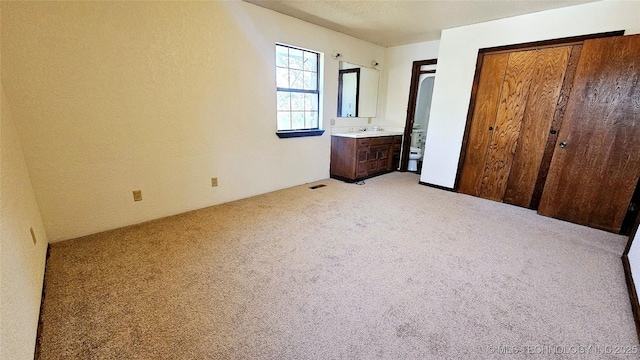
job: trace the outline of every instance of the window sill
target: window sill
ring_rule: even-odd
[[[302,137],[317,136],[321,136],[324,132],[326,130],[315,129],[313,130],[302,130],[280,131],[276,131],[276,135],[280,138],[287,138]]]

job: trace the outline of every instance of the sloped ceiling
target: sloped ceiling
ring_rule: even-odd
[[[436,1],[430,0],[402,1],[340,0],[336,1],[314,0],[244,0],[250,3],[269,9],[382,46],[387,47],[439,39],[441,31],[445,29],[519,15],[585,3],[594,1],[592,0],[547,0],[525,1],[521,0],[483,1]]]

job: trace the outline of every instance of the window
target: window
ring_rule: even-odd
[[[320,101],[319,80],[320,54],[315,52],[284,45],[276,44],[276,76],[277,98],[277,134],[281,137],[290,137],[322,135],[324,131],[320,129],[320,116],[319,105]]]

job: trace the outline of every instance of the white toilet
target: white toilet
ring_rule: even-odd
[[[417,164],[418,160],[420,160],[422,156],[422,149],[417,147],[410,147],[409,159],[408,166],[407,170],[410,171],[415,172],[419,169],[417,169]]]

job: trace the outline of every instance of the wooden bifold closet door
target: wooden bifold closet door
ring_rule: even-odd
[[[640,35],[585,40],[573,82],[573,88],[569,98],[539,207],[540,214],[614,232],[619,232],[640,176]]]
[[[487,54],[483,58],[473,116],[469,130],[467,147],[459,183],[459,192],[526,207],[530,207],[538,178],[539,169],[547,148],[547,143],[551,132],[556,133],[551,128],[554,118],[554,114],[572,50],[572,46],[561,46],[549,48],[505,53]]]
[[[640,35],[593,38],[566,45],[531,50],[487,53],[479,57],[480,70],[476,79],[474,108],[466,134],[458,186],[459,192],[538,210],[539,214],[619,233],[626,217],[633,215],[630,205],[634,192],[639,191],[640,165]]]

